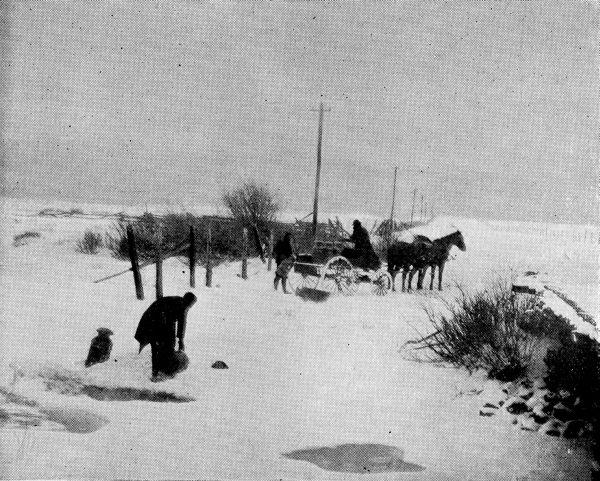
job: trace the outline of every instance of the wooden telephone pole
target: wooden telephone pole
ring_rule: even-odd
[[[393,192],[391,210],[390,218],[389,235],[390,240],[392,237],[393,232],[394,228],[394,209],[395,205],[396,187],[397,171],[398,167],[395,167],[394,172]]]
[[[325,109],[322,101],[318,111],[319,113],[318,135],[317,150],[317,167],[315,189],[314,203],[313,208],[313,224],[312,231],[313,239],[316,235],[318,215],[318,204],[319,188],[320,180],[321,160],[322,138],[324,112],[332,109]],[[311,110],[315,111],[314,109]]]
[[[414,212],[417,189],[414,189],[413,193],[413,197],[411,213],[411,220],[410,222],[412,227]]]

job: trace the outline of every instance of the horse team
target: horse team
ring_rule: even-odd
[[[417,289],[422,289],[427,269],[431,269],[430,289],[433,290],[436,268],[438,273],[438,289],[442,291],[442,279],[445,264],[449,258],[451,249],[454,245],[462,251],[466,251],[466,245],[462,234],[459,230],[433,241],[424,236],[416,235],[412,242],[397,241],[388,247],[387,256],[388,271],[392,278],[392,288],[395,292],[395,278],[399,271],[402,271],[402,291],[411,290],[414,275],[418,273],[417,284]],[[408,276],[408,286],[405,285]]]

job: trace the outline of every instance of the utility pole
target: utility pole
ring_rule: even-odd
[[[414,189],[413,192],[413,197],[411,213],[411,220],[410,222],[412,227],[414,212],[417,189]]]
[[[324,109],[323,101],[321,102],[318,110],[319,114],[318,134],[317,151],[317,167],[315,187],[315,192],[313,210],[313,226],[312,231],[313,239],[316,235],[318,214],[318,203],[319,189],[320,179],[321,161],[322,139],[323,124],[324,114],[325,111],[329,111],[332,109]],[[315,111],[314,108],[310,110]]]
[[[398,167],[395,167],[394,171],[394,175],[393,192],[391,209],[390,220],[389,233],[390,239],[392,238],[392,234],[394,229],[394,209],[395,205],[396,185],[397,171]]]
[[[421,200],[420,217],[422,221],[424,217],[424,194],[421,194]]]

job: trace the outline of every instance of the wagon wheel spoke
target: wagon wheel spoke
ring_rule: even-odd
[[[353,267],[347,259],[341,256],[336,256],[328,261],[324,267],[319,286],[322,289],[331,293],[349,296],[354,294],[358,288],[357,276]]]
[[[391,276],[387,271],[383,270],[379,270],[372,276],[373,293],[379,296],[383,296],[387,294],[390,290],[392,286],[392,280]]]
[[[307,274],[303,274],[292,272],[288,277],[288,282],[291,290],[295,292],[300,289],[309,288],[315,288],[319,281],[319,277]]]

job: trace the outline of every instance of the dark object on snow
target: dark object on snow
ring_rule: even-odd
[[[146,345],[151,344],[152,352],[152,377],[156,377],[160,371],[168,375],[172,375],[186,368],[188,360],[185,355],[185,365],[182,369],[183,357],[175,352],[176,342],[179,338],[179,353],[185,350],[184,342],[187,312],[196,303],[197,299],[193,293],[189,292],[182,297],[178,296],[170,296],[161,298],[152,303],[142,316],[134,337],[140,344],[139,353]]]
[[[222,361],[215,361],[217,362],[213,363],[211,367],[214,369],[228,369],[228,367],[226,363]]]
[[[479,413],[480,416],[486,417],[490,417],[494,415],[496,413],[492,411],[488,411],[480,410]]]
[[[513,402],[506,406],[506,410],[510,413],[515,415],[519,415],[524,413],[528,411],[529,409],[525,403],[515,398]]]
[[[110,329],[106,328],[97,328],[98,335],[92,339],[85,364],[85,367],[89,367],[95,364],[104,362],[109,359],[113,344],[110,336],[114,334]]]

